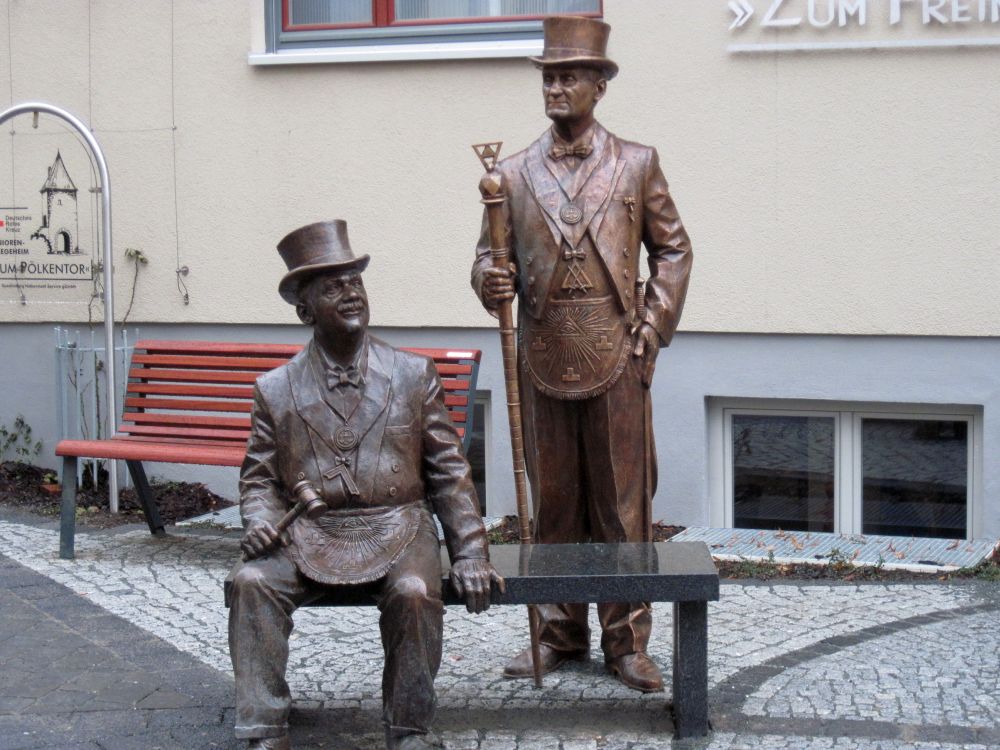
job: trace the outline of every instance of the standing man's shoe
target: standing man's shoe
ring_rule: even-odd
[[[291,750],[291,745],[289,736],[287,734],[280,737],[263,738],[253,739],[249,741],[248,750]]]
[[[606,660],[606,667],[616,678],[629,688],[646,693],[663,691],[663,680],[659,668],[645,652],[637,652]]]
[[[555,671],[568,661],[586,661],[589,657],[589,650],[559,651],[545,644],[540,644],[541,666],[542,675]],[[531,648],[529,647],[514,657],[504,669],[503,676],[509,678],[530,678],[534,676]]]

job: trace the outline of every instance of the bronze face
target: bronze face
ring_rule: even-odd
[[[355,270],[329,272],[315,277],[304,284],[300,291],[300,300],[296,310],[304,323],[314,326],[321,339],[331,340],[360,333],[367,328],[370,316],[366,290],[360,273]]]
[[[602,74],[592,68],[580,66],[546,66],[542,72],[543,93],[545,104],[546,115],[557,123],[573,123],[591,119],[597,103],[603,96],[606,90],[606,81]]]

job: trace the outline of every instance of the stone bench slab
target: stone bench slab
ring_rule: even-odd
[[[494,590],[491,599],[492,604],[593,603],[623,601],[675,602],[690,601],[717,601],[719,597],[719,577],[707,546],[700,542],[659,542],[661,543],[494,545],[490,548],[491,561],[506,581],[506,594]],[[370,593],[361,586],[330,587],[331,593],[307,606],[361,606],[373,603]],[[449,563],[446,550],[442,548],[443,594],[445,605],[463,604],[447,582]],[[239,568],[237,563],[225,580],[225,600],[228,607],[232,577]]]
[[[491,547],[491,561],[506,581],[506,594],[492,591],[491,604],[531,604],[630,601],[673,602],[673,633],[672,698],[675,738],[703,737],[710,731],[707,694],[707,602],[719,600],[719,577],[707,546],[702,542],[668,542],[664,543],[501,545]],[[330,586],[328,594],[305,606],[354,606],[374,604],[370,586]],[[448,563],[447,552],[442,549],[443,593],[445,604],[462,604],[447,580]],[[241,563],[237,563],[225,581],[225,600],[229,607],[231,582]]]

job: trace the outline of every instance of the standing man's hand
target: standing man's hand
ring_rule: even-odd
[[[636,332],[636,339],[633,356],[641,358],[641,380],[644,387],[649,388],[653,378],[657,357],[660,347],[659,335],[653,327],[644,321]]]
[[[251,560],[265,556],[275,549],[285,544],[285,540],[273,525],[266,521],[252,521],[241,541],[241,547],[245,561]]]
[[[502,594],[506,592],[505,582],[488,559],[469,559],[457,560],[452,566],[450,573],[450,582],[459,596],[464,598],[468,612],[479,613],[488,609],[490,602],[491,587],[494,582]]]
[[[487,268],[483,271],[482,292],[483,303],[489,309],[493,310],[505,301],[512,300],[515,296],[515,289],[516,267],[512,262],[507,268]]]

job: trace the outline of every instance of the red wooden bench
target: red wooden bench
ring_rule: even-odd
[[[283,364],[302,349],[302,345],[235,343],[196,341],[140,340],[136,343],[130,366],[119,435],[103,440],[63,440],[56,446],[56,455],[63,457],[60,558],[74,558],[77,460],[82,457],[124,460],[131,474],[149,529],[155,536],[165,533],[142,461],[239,467],[243,460],[250,431],[253,385],[260,375]],[[480,350],[406,349],[432,358],[445,387],[445,403],[467,450],[471,436],[473,404],[481,354]]]

